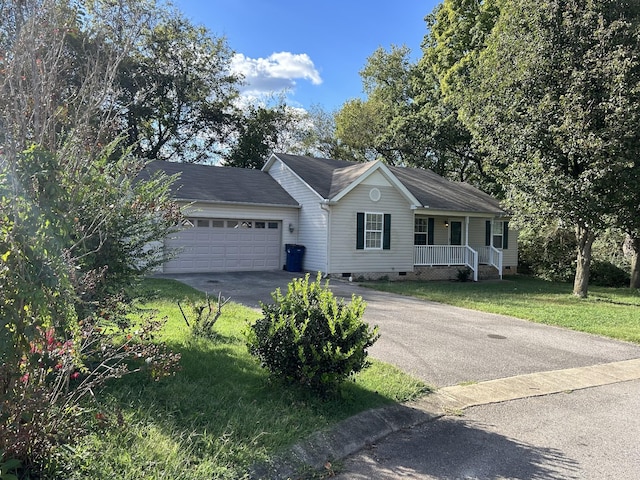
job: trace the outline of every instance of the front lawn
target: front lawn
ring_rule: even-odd
[[[640,343],[640,290],[590,286],[588,299],[580,299],[572,295],[572,285],[567,283],[557,283],[524,276],[508,276],[501,281],[467,282],[367,282],[362,285],[372,288],[466,308],[512,316],[540,323],[558,326],[633,342]]]
[[[169,319],[161,338],[172,350],[182,353],[181,368],[174,376],[156,382],[135,375],[119,380],[98,397],[108,415],[109,427],[97,430],[83,440],[69,453],[72,467],[65,478],[120,479],[241,479],[247,468],[255,462],[264,460],[310,434],[364,410],[411,399],[426,393],[428,387],[391,366],[377,361],[346,385],[338,397],[324,400],[305,392],[270,382],[265,372],[248,353],[241,333],[246,321],[258,319],[260,313],[237,304],[227,304],[215,328],[219,335],[215,340],[191,338],[175,301],[186,297],[203,298],[203,294],[172,280],[147,279],[143,286],[146,291],[158,293],[156,298],[140,306],[143,312],[153,310]]]

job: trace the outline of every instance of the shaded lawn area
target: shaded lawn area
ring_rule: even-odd
[[[346,384],[339,394],[324,400],[305,391],[271,382],[266,373],[248,353],[241,333],[247,322],[260,317],[259,312],[234,303],[226,304],[216,326],[218,337],[212,340],[191,337],[177,306],[177,300],[205,298],[203,294],[173,280],[147,279],[142,288],[155,297],[140,306],[141,314],[151,311],[168,319],[160,340],[182,355],[181,368],[174,376],[155,382],[140,375],[132,375],[112,384],[99,398],[106,412],[122,412],[122,427],[117,426],[117,413],[110,413],[111,427],[97,430],[77,445],[71,454],[71,468],[66,478],[130,479],[188,478],[193,479],[243,479],[247,468],[256,462],[265,460],[312,433],[364,410],[411,399],[429,392],[428,387],[391,366],[377,361]]]
[[[507,276],[501,281],[467,282],[366,282],[361,285],[371,288],[481,311],[506,315],[545,324],[558,326],[633,342],[640,343],[640,290],[635,289],[613,288],[590,286],[588,299],[581,299],[572,295],[572,284],[552,282],[525,276]]]

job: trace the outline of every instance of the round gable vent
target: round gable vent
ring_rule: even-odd
[[[377,188],[372,188],[369,193],[369,196],[372,201],[376,202],[380,200],[381,196],[380,190]]]

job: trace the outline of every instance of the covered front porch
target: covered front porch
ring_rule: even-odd
[[[502,280],[503,262],[502,248],[506,248],[508,226],[506,221],[487,217],[455,216],[430,216],[416,213],[415,217],[414,240],[414,266],[418,267],[427,266],[453,266],[468,267],[471,271],[473,280],[478,281],[480,265],[487,265],[497,270],[498,276]]]

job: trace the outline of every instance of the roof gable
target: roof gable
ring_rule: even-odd
[[[336,182],[340,188],[333,191],[330,200],[337,202],[356,187],[362,183],[377,171],[381,173],[405,198],[410,205],[415,206],[420,206],[419,202],[413,195],[397,178],[388,168],[385,164],[380,161],[364,163],[365,167],[355,168],[359,164],[334,171],[334,178],[343,176],[348,178]]]
[[[143,171],[142,176],[152,174],[157,171],[162,171],[169,175],[179,174],[179,178],[172,185],[172,194],[177,200],[190,201],[200,201],[224,203],[236,203],[287,206],[300,206],[271,176],[261,170],[161,161],[152,161]]]

